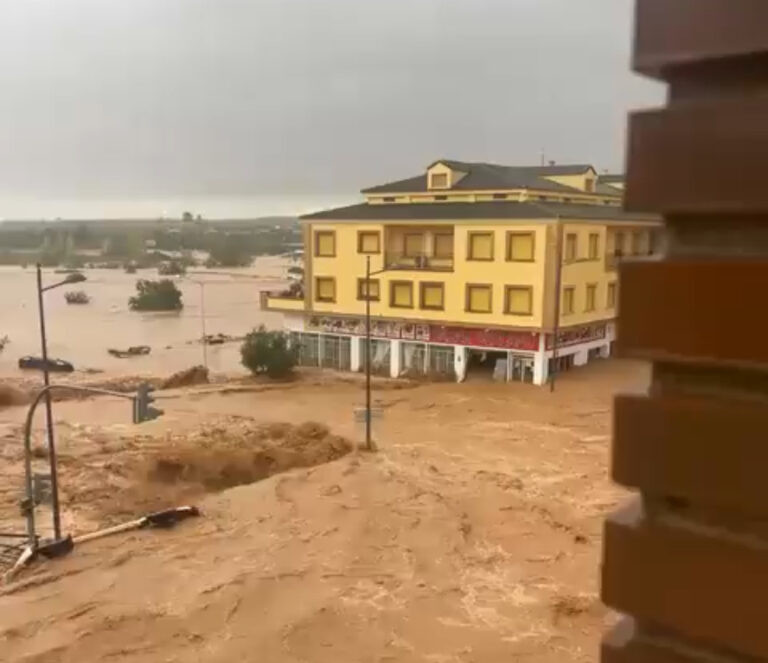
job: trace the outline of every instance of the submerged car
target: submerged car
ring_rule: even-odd
[[[25,356],[18,360],[19,369],[43,370],[45,365],[44,361],[41,357]],[[49,372],[74,372],[74,367],[71,363],[64,360],[52,358],[48,358],[47,363]]]

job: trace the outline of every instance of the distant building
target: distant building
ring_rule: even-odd
[[[303,216],[306,279],[302,298],[266,295],[262,304],[268,309],[283,312],[285,328],[293,332],[303,363],[355,371],[364,367],[365,301],[370,299],[372,318],[372,365],[380,372],[394,377],[406,374],[448,374],[461,380],[474,374],[543,385],[553,370],[563,370],[611,354],[618,292],[616,262],[623,256],[649,256],[657,250],[659,221],[654,217],[622,212],[623,177],[598,175],[590,165],[553,165],[542,167],[514,167],[443,160],[433,163],[421,175],[364,190],[364,203]],[[376,274],[365,282],[366,258]]]

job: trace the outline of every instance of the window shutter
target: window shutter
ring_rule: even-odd
[[[317,300],[335,300],[335,281],[331,278],[318,278],[316,282],[317,290]]]
[[[596,306],[596,285],[588,285],[587,287],[586,300],[586,307],[585,307],[587,311],[593,311]]]
[[[419,234],[407,234],[405,237],[405,255],[408,257],[415,257],[419,255],[423,252],[423,236]]]
[[[412,284],[408,283],[394,283],[392,286],[392,305],[400,307],[412,307]]]
[[[534,238],[533,234],[514,234],[510,236],[510,252],[509,259],[515,261],[528,261],[534,259]]]
[[[469,288],[468,307],[470,312],[491,312],[491,288],[488,286],[470,286]]]
[[[453,256],[453,236],[449,234],[438,234],[434,236],[434,256],[438,258],[449,258]]]
[[[507,312],[517,314],[530,314],[532,309],[532,292],[530,288],[524,287],[511,287],[507,289]]]
[[[443,309],[443,285],[432,284],[432,285],[423,285],[422,298],[423,296],[422,306],[426,308],[436,308]]]
[[[469,258],[477,260],[491,260],[493,257],[493,235],[489,233],[490,234],[476,234],[470,235],[470,249]]]
[[[380,251],[379,244],[379,234],[372,232],[365,232],[360,234],[360,250],[364,253],[377,253]]]
[[[335,234],[332,232],[318,232],[316,235],[316,254],[319,256],[335,256]]]

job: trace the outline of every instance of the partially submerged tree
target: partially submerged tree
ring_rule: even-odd
[[[166,279],[158,281],[142,280],[137,281],[136,286],[137,294],[129,299],[129,306],[132,310],[143,311],[169,311],[183,309],[182,294],[173,281]]]
[[[227,234],[223,237],[218,237],[214,242],[210,250],[208,259],[205,264],[207,268],[216,267],[245,267],[250,265],[252,261],[252,256],[246,244],[243,243],[242,238],[236,235]]]
[[[263,325],[248,334],[241,348],[241,362],[253,375],[264,374],[271,378],[285,378],[291,374],[297,362],[297,355],[296,350],[290,347],[288,334],[277,331],[268,331]]]
[[[162,262],[158,267],[158,273],[161,275],[184,275],[186,272],[186,266],[182,261],[170,260],[171,261]]]

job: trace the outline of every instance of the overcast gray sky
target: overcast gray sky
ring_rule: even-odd
[[[586,162],[613,170],[623,168],[623,134],[627,109],[661,102],[662,88],[628,74],[632,3],[628,0],[215,0],[0,0],[0,217],[157,215],[192,208],[210,216],[287,212],[354,198],[361,187],[415,174],[439,157],[517,164],[539,163],[541,149],[558,162]]]

